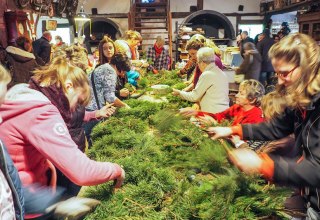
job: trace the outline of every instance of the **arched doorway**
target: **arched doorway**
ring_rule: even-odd
[[[84,31],[85,37],[86,35],[85,43],[87,47],[89,53],[93,52],[92,49],[98,46],[104,35],[107,35],[114,40],[115,40],[123,35],[122,34],[119,27],[115,22],[110,19],[104,18],[92,18],[91,21],[91,34],[92,36],[90,38],[90,26],[88,22],[85,24]]]
[[[193,13],[184,19],[182,23],[181,22],[181,26],[186,26],[190,27],[194,30],[197,28],[201,28],[204,30],[205,34],[206,37],[216,39],[215,42],[218,44],[228,44],[229,40],[235,39],[235,32],[233,26],[228,18],[224,15],[218,12],[210,10],[202,10]],[[221,37],[221,32],[219,38],[219,30],[225,30],[223,35],[225,36]]]

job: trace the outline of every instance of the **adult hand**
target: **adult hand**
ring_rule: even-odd
[[[124,181],[125,177],[125,172],[121,167],[121,174],[115,181],[115,186],[113,187],[117,188],[120,188],[122,185]]]
[[[241,149],[237,149],[232,151],[229,153],[229,157],[232,163],[237,167],[244,172],[248,174],[254,174],[259,173],[259,171],[262,165],[262,160],[258,155],[257,153],[250,149],[242,148]]]
[[[202,116],[198,117],[198,121],[203,125],[208,126],[216,125],[217,123],[217,122],[213,117],[206,115],[204,116]]]
[[[131,109],[131,107],[129,105],[125,104],[124,108],[127,109]]]
[[[230,136],[232,133],[232,131],[230,127],[209,127],[207,130],[207,132],[211,135],[212,135],[211,139],[213,140],[217,140],[216,139]]]
[[[120,90],[120,96],[123,97],[127,97],[129,94],[129,90],[126,88],[124,88]]]
[[[182,116],[187,117],[189,117],[197,115],[198,111],[195,110],[189,107],[185,108],[180,109],[180,112],[179,112]]]
[[[115,113],[116,107],[113,106],[113,104],[110,104],[106,105],[99,110],[97,111],[96,116],[98,118],[102,117],[105,118],[109,117],[113,114]]]
[[[181,95],[180,94],[180,90],[174,89],[173,90],[172,95],[177,96]]]
[[[145,68],[149,67],[149,63],[148,62],[144,62],[143,64],[142,62],[142,67]]]

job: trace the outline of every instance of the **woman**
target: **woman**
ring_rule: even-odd
[[[255,43],[248,42],[244,44],[244,57],[243,61],[239,67],[239,68],[236,69],[236,74],[243,74],[245,75],[244,79],[252,79],[259,80],[259,78],[261,70],[261,56],[259,52],[257,50],[254,44]]]
[[[102,65],[97,68],[91,73],[89,77],[91,80],[91,87],[92,91],[91,96],[91,101],[87,108],[90,112],[91,111],[98,109],[106,103],[114,103],[114,106],[119,107],[127,107],[127,105],[119,99],[116,95],[117,77],[125,77],[125,72],[130,70],[130,63],[127,57],[123,53],[119,53],[114,55],[111,59],[110,64],[106,63]],[[120,89],[120,96],[122,95]]]
[[[233,162],[242,170],[247,173],[260,173],[267,179],[280,184],[284,184],[300,188],[303,197],[297,196],[301,199],[293,199],[293,201],[302,201],[302,203],[296,202],[296,204],[303,204],[298,208],[305,211],[308,206],[308,213],[312,213],[320,218],[318,213],[320,209],[318,189],[320,177],[320,154],[319,148],[320,134],[319,130],[320,122],[319,118],[320,100],[320,49],[316,42],[310,37],[303,34],[298,33],[289,35],[271,47],[269,54],[273,66],[278,77],[278,91],[286,100],[287,107],[283,114],[276,116],[272,121],[254,125],[244,125],[228,128],[211,128],[210,131],[214,134],[213,139],[228,136],[232,134],[237,134],[245,139],[266,140],[277,140],[285,137],[293,133],[295,137],[295,143],[292,147],[299,150],[301,157],[299,160],[290,157],[268,154],[257,154],[252,151],[246,150],[239,150],[233,151],[230,155]]]
[[[224,72],[221,71],[215,64],[215,53],[213,49],[208,47],[204,47],[199,49],[197,53],[197,60],[199,69],[202,73],[196,86],[191,92],[181,91],[173,89],[173,95],[179,96],[184,99],[193,102],[200,102],[200,110],[211,113],[216,113],[221,112],[225,110],[229,107],[229,96],[228,98],[229,88],[228,79]]]
[[[99,62],[99,66],[104,64],[106,63],[110,63],[111,59],[114,55],[116,52],[115,44],[113,41],[113,40],[106,36],[105,35],[103,39],[99,44],[99,55],[100,53]],[[124,86],[128,81],[127,76],[127,74],[123,74],[125,75],[118,75],[117,80],[115,93],[117,98],[118,97],[121,100],[129,96],[129,91],[126,87],[125,89]]]
[[[130,60],[139,60],[139,53],[137,48],[142,40],[141,34],[139,32],[131,30],[127,30],[129,31],[126,31],[124,40],[117,40],[115,41],[116,49],[118,52],[125,53]]]
[[[99,65],[105,64],[106,63],[110,63],[112,57],[116,52],[115,45],[113,40],[106,36],[104,36],[104,37],[100,42],[98,47],[99,53]]]
[[[124,172],[119,165],[106,162],[98,162],[91,160],[83,153],[78,148],[71,138],[64,120],[59,111],[51,102],[47,97],[40,92],[29,88],[27,84],[22,84],[14,86],[7,94],[5,102],[0,109],[4,121],[0,126],[2,130],[0,134],[0,138],[6,142],[10,156],[11,156],[24,186],[36,183],[45,186],[50,186],[54,188],[56,185],[56,167],[73,182],[79,185],[96,185],[111,180],[117,180],[116,187],[120,187],[124,178]],[[62,56],[53,60],[51,64],[35,72],[35,80],[43,87],[57,86],[62,89],[61,98],[68,100],[66,104],[73,112],[78,104],[85,105],[88,101],[90,97],[90,92],[89,83],[86,75],[80,68],[70,65]]]
[[[119,87],[120,78],[125,78],[126,71],[130,71],[130,63],[128,59],[125,54],[119,53],[111,57],[110,64],[106,63],[98,67],[89,75],[91,86],[91,99],[90,104],[85,108],[89,111],[94,111],[100,108],[106,104],[113,103],[115,107],[125,107],[129,108],[129,106],[118,97],[124,97],[130,94],[128,90],[121,89],[121,84]],[[92,121],[84,125],[86,136],[89,142],[89,146],[93,145],[92,144],[90,135],[93,128],[99,121]]]

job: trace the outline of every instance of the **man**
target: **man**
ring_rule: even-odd
[[[148,49],[147,56],[147,60],[154,63],[151,65],[150,65],[148,69],[154,71],[152,72],[157,73],[159,69],[160,70],[167,70],[169,65],[169,58],[168,49],[167,51],[164,47],[165,41],[161,36],[158,36],[154,45]]]
[[[33,47],[34,53],[42,59],[45,64],[49,63],[51,54],[51,47],[50,43],[52,39],[52,36],[50,32],[49,31],[45,31],[40,39],[37,40],[33,42]]]
[[[244,56],[244,47],[243,47],[245,43],[249,42],[254,43],[254,40],[248,36],[248,32],[246,31],[242,31],[241,34],[240,49],[240,51],[243,58]]]
[[[270,33],[269,29],[265,29],[261,35],[262,39],[257,43],[257,49],[262,57],[261,70],[259,81],[267,88],[269,86],[273,84],[273,82],[274,70],[268,55],[269,50],[272,46],[274,44],[274,40],[271,38],[270,37]]]

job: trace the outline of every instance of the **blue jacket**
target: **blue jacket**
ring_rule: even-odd
[[[16,214],[16,219],[19,220],[23,220],[24,212],[24,201],[22,185],[17,171],[8,153],[6,148],[0,139],[0,168],[1,170],[5,176],[10,187],[14,201],[15,210]]]

